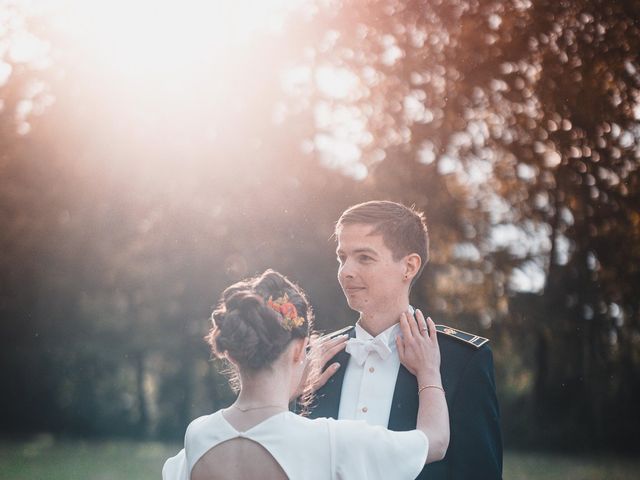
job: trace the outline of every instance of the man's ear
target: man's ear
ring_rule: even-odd
[[[421,259],[419,255],[415,253],[411,253],[405,257],[405,278],[410,281],[415,277],[420,269],[421,265]]]

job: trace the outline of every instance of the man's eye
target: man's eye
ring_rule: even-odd
[[[362,255],[361,257],[360,255],[360,260],[364,262],[372,261],[373,259],[373,258],[367,255]]]

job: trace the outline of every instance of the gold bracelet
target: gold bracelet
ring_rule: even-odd
[[[445,392],[445,391],[441,386],[435,385],[428,385],[420,387],[419,387],[418,391],[418,395],[420,395],[421,392],[428,388],[435,388],[441,390],[444,394]]]

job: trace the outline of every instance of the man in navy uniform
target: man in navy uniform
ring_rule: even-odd
[[[360,314],[355,327],[350,327],[345,349],[335,355],[322,377],[329,379],[316,393],[316,404],[310,416],[361,420],[399,431],[414,429],[416,425],[419,388],[415,377],[400,364],[395,339],[399,332],[399,318],[403,311],[415,311],[409,304],[409,290],[423,270],[428,258],[428,234],[423,214],[395,202],[373,201],[353,206],[343,213],[336,225],[337,251],[339,265],[338,278],[349,305]],[[432,480],[492,480],[502,478],[502,445],[492,355],[487,339],[444,326],[437,326],[441,355],[441,376],[449,410],[451,433],[449,449],[444,459],[426,466],[418,478]],[[331,342],[334,350],[341,350],[338,339]]]

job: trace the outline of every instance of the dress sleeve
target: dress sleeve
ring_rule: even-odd
[[[208,419],[215,419],[214,415],[198,417],[190,423],[185,434],[184,443],[185,447],[176,455],[168,459],[165,463],[162,470],[162,480],[189,480],[190,474],[189,460],[193,461],[194,450],[196,454],[200,451],[205,452],[207,449],[206,444],[203,451],[202,439],[198,432]],[[186,454],[189,450],[189,456]],[[202,453],[195,458],[197,459]]]
[[[185,450],[183,448],[177,455],[168,459],[165,463],[162,470],[162,480],[189,480],[187,469]]]
[[[416,430],[401,432],[391,431],[379,426],[371,426],[362,421],[330,420],[330,432],[332,447],[333,467],[335,471],[335,478],[340,479],[366,478],[371,479],[415,479],[425,465],[429,446],[428,438],[422,431]]]

